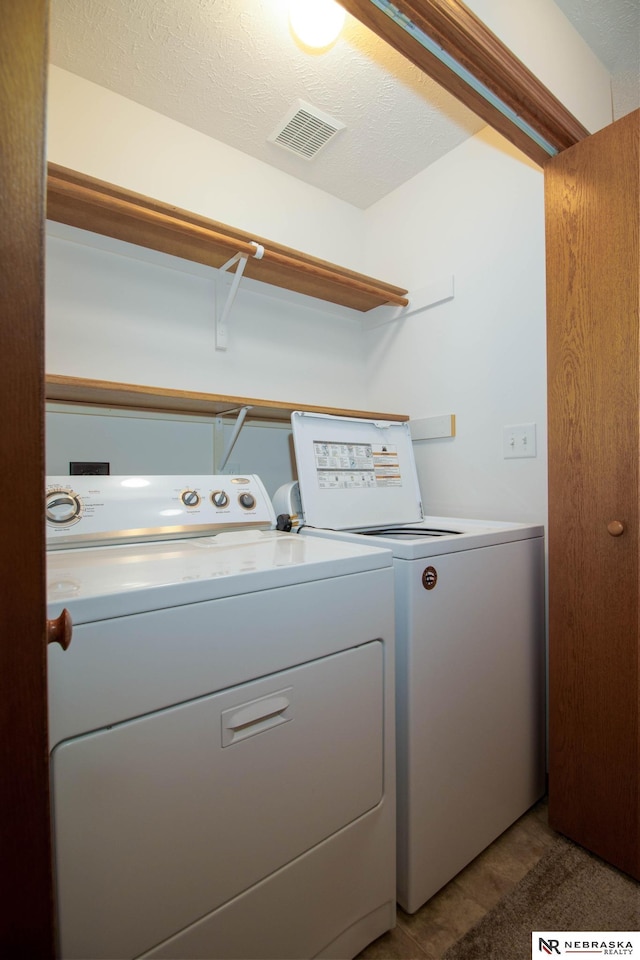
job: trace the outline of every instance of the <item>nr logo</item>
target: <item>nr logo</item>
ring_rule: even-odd
[[[548,955],[555,954],[553,953],[560,955],[561,953],[559,946],[560,941],[555,939],[547,940],[539,937],[538,946],[539,951]]]

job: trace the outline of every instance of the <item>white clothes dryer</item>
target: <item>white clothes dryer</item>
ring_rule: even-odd
[[[395,852],[393,574],[389,550],[277,533],[271,504],[258,477],[47,477],[48,617],[57,618],[66,607],[74,623],[69,647],[49,646],[50,740],[59,954],[63,958],[272,958],[351,957],[395,923]]]
[[[542,526],[424,516],[408,423],[392,423],[294,412],[292,422],[299,483],[276,493],[276,512],[294,512],[293,524],[303,534],[357,543],[383,543],[393,551],[395,579],[398,830],[397,900],[406,911],[413,913],[541,797],[545,787],[544,690],[544,544]]]

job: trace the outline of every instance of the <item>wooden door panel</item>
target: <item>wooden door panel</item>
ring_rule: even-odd
[[[639,395],[638,244],[638,111],[554,158],[546,167],[549,427],[549,597],[550,611],[549,798],[550,820],[554,827],[633,875],[640,876],[638,574]],[[622,536],[611,536],[606,525],[615,519],[625,524]]]
[[[44,526],[42,499],[44,477],[43,454],[43,340],[44,126],[47,37],[47,0],[21,0],[0,4],[0,174],[3,213],[0,219],[0,322],[2,330],[2,372],[0,398],[3,463],[0,473],[1,582],[0,625],[0,706],[1,726],[0,849],[2,853],[3,892],[0,901],[0,956],[13,958],[45,958],[53,955],[53,933],[48,772],[45,625]]]

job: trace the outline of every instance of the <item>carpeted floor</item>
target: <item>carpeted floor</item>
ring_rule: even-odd
[[[558,837],[535,867],[470,930],[443,954],[443,960],[531,960],[531,931],[635,931],[640,929],[640,884],[566,839]]]

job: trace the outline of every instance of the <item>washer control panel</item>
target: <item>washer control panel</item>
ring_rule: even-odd
[[[272,503],[260,479],[255,475],[213,475],[188,477],[172,476],[50,476],[46,478],[45,507],[47,546],[51,548],[87,545],[91,543],[127,542],[209,535],[225,530],[243,528],[274,529],[275,519]]]

